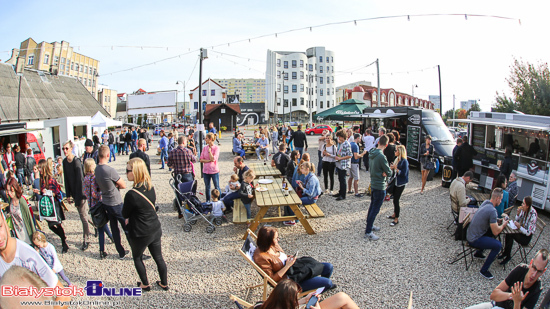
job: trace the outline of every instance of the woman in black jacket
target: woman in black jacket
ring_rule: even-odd
[[[510,146],[506,146],[505,155],[504,159],[501,163],[499,167],[500,169],[500,174],[505,176],[507,181],[510,177],[510,175],[512,171],[512,147]]]
[[[431,136],[426,135],[425,139],[425,143],[421,145],[420,152],[420,158],[422,178],[422,184],[420,194],[424,194],[424,189],[430,170],[434,168],[433,158],[434,154],[434,147],[431,143]]]
[[[142,281],[136,284],[145,291],[149,291],[151,288],[148,281],[145,266],[142,259],[144,250],[148,248],[157,266],[159,274],[161,280],[155,282],[164,290],[168,290],[167,275],[167,267],[162,255],[161,246],[161,236],[162,234],[161,225],[156,212],[155,204],[156,196],[154,188],[145,163],[141,158],[133,158],[128,163],[126,169],[128,180],[134,182],[133,188],[126,193],[122,211],[122,215],[126,220],[128,231],[128,238],[132,253],[136,270]]]

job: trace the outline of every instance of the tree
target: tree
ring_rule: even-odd
[[[476,102],[472,104],[470,109],[469,109],[468,113],[472,111],[481,111],[481,109],[479,103]]]
[[[550,115],[550,71],[547,63],[541,63],[536,66],[526,62],[519,61],[516,59],[511,69],[510,77],[506,80],[512,92],[512,97],[500,96],[497,91],[496,102],[493,107],[493,111],[498,111],[509,112],[515,109],[523,112],[527,114],[546,115]]]
[[[457,112],[457,118],[460,119],[466,119],[467,117],[467,111],[463,109],[458,109]]]

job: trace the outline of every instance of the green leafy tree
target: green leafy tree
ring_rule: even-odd
[[[546,115],[550,115],[550,71],[547,63],[541,63],[536,66],[526,62],[519,61],[516,59],[511,69],[510,77],[506,79],[512,93],[512,97],[501,96],[497,93],[496,102],[493,107],[493,111],[499,111],[508,112],[515,109],[527,114]]]

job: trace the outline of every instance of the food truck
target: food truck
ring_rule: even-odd
[[[550,126],[550,117],[515,113],[479,112],[471,112],[469,118],[456,120],[468,124],[469,128],[469,142],[478,153],[474,158],[474,182],[478,183],[478,186],[490,191],[500,173],[498,165],[503,160],[506,147],[511,147],[513,151],[512,158],[513,170],[517,176],[518,193],[517,200],[521,200],[526,196],[532,196],[534,206],[541,209],[548,209],[550,205],[550,184],[548,180],[548,174],[550,166],[548,159]]]
[[[434,157],[436,160],[436,170],[443,170],[443,176],[445,176],[445,172],[450,171],[447,177],[442,177],[442,185],[446,186],[450,185],[452,168],[452,151],[455,145],[455,141],[447,127],[438,113],[432,110],[413,107],[381,107],[377,108],[366,108],[363,112],[363,127],[372,127],[374,136],[377,135],[378,128],[382,126],[387,129],[394,129],[399,131],[401,139],[400,143],[406,146],[408,159],[418,164],[419,160],[420,147],[424,142],[426,134],[431,135],[434,148]]]

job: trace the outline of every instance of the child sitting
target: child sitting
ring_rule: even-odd
[[[35,248],[39,253],[45,261],[55,273],[59,274],[64,281],[70,286],[72,285],[70,280],[66,276],[63,270],[63,267],[58,259],[56,251],[53,245],[46,241],[46,237],[44,233],[40,231],[35,231],[32,236],[32,240]]]
[[[240,187],[240,184],[239,179],[237,174],[232,174],[230,180],[225,188],[225,192],[224,190],[225,195],[238,191]]]
[[[220,194],[219,190],[215,189],[214,188],[211,192],[212,200],[212,213],[211,211],[212,216],[217,217],[222,217],[223,215],[223,211],[225,210],[225,206],[223,202],[219,200]]]
[[[253,170],[249,169],[243,175],[243,181],[240,188],[239,193],[242,202],[246,210],[247,215],[247,219],[251,219],[251,203],[254,198],[253,192],[254,194],[254,187],[253,182],[255,178],[255,174]]]

